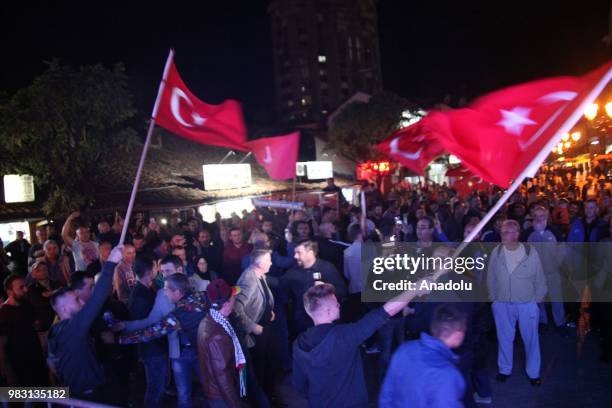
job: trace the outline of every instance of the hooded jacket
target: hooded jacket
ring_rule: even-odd
[[[465,382],[462,375],[456,365],[459,359],[446,345],[436,338],[422,332],[420,339],[405,343],[399,348],[393,357],[382,387],[379,400],[380,408],[393,407],[434,408],[455,408],[463,407],[462,400],[465,390]]]
[[[51,327],[48,336],[49,361],[53,364],[58,375],[64,385],[70,388],[71,393],[78,394],[93,390],[104,383],[105,379],[103,366],[96,356],[94,340],[89,333],[91,326],[103,307],[105,301],[111,292],[113,275],[116,264],[111,262],[106,262],[103,266],[101,276],[95,287],[91,297],[79,312],[69,319],[62,320]]]
[[[292,381],[295,388],[307,398],[311,407],[368,407],[368,397],[359,348],[361,344],[388,321],[389,316],[383,308],[377,308],[367,314],[357,322],[349,324],[326,324],[318,325],[309,329],[298,337],[293,344],[293,376]]]

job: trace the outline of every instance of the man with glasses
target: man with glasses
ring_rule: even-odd
[[[540,258],[536,250],[532,246],[519,243],[520,225],[516,220],[507,220],[502,224],[501,233],[502,244],[498,246],[492,251],[488,268],[487,283],[490,297],[493,302],[492,307],[496,327],[498,342],[498,373],[496,379],[501,382],[505,382],[512,372],[513,360],[513,346],[517,321],[526,352],[526,371],[532,385],[537,386],[541,385],[540,372],[541,363],[538,328],[539,318],[538,302],[542,301],[547,292],[546,282]]]

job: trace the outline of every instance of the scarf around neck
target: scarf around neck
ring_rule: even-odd
[[[234,352],[236,368],[238,369],[240,381],[240,396],[242,397],[246,396],[246,360],[241,346],[237,336],[233,328],[229,322],[218,310],[211,308],[209,311],[211,318],[222,327],[231,338],[234,346]]]

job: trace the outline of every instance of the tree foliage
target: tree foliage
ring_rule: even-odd
[[[403,111],[416,108],[409,101],[395,94],[388,92],[384,92],[371,97],[367,103],[357,101],[349,104],[341,110],[334,120],[329,130],[329,141],[325,150],[333,150],[350,160],[357,162],[380,159],[382,155],[373,147],[400,127],[401,116]]]
[[[136,134],[127,123],[136,114],[132,96],[128,89],[124,66],[119,63],[109,70],[101,65],[84,66],[77,69],[69,66],[60,65],[58,61],[48,62],[48,68],[27,87],[0,99],[0,169],[3,174],[15,173],[33,175],[37,195],[43,204],[43,211],[49,215],[63,213],[91,203],[96,182],[101,176],[98,171],[99,165],[119,150],[129,150],[137,141]]]

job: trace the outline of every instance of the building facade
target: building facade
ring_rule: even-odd
[[[275,83],[275,96],[278,119],[283,122],[296,123],[322,122],[337,107],[357,92],[375,93],[382,90],[376,0],[271,0],[268,7],[274,51]]]

